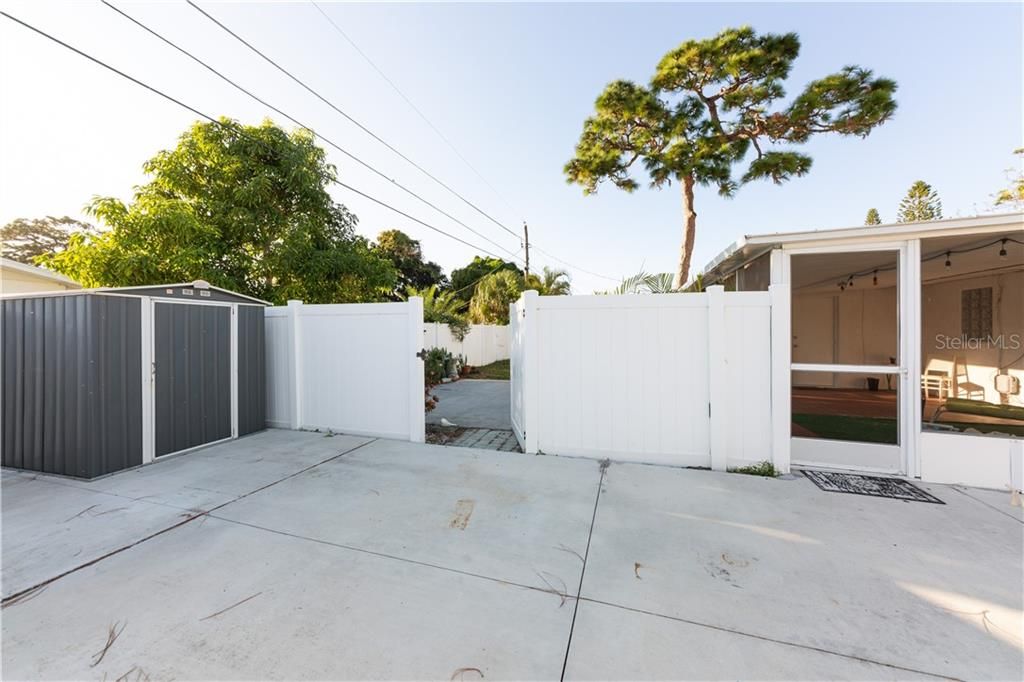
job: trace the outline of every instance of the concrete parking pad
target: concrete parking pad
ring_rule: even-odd
[[[137,679],[556,679],[560,672],[573,607],[554,595],[294,538],[211,518],[191,523],[55,584],[35,598],[3,610],[3,666],[6,679]],[[98,665],[92,667],[113,626],[120,634]]]
[[[459,426],[503,430],[511,430],[511,395],[510,382],[505,380],[476,380],[465,379],[450,383],[438,385],[431,389],[439,400],[437,407],[426,415],[427,424],[439,424],[444,417]]]
[[[243,496],[373,439],[299,432],[269,431],[92,481],[5,470],[3,480],[3,559],[2,580],[4,598],[177,524],[194,515]]]
[[[189,513],[171,507],[152,504],[21,474],[3,478],[2,523],[2,590],[4,599],[175,524],[189,517]]]
[[[600,477],[598,462],[584,459],[528,457],[507,453],[380,440],[216,512],[216,516],[278,531],[382,553],[531,586],[576,592]]]
[[[583,597],[725,629],[929,673],[965,678],[1020,679],[1022,672],[1022,527],[1020,522],[948,487],[924,486],[948,504],[938,505],[823,492],[803,477],[788,480],[614,463],[608,470],[598,508],[582,592]],[[588,610],[581,611],[576,627],[585,626]]]
[[[822,492],[802,477],[788,480],[614,463],[604,470],[596,461],[280,431],[272,431],[138,470],[88,482],[3,472],[3,580],[44,586],[3,604],[2,645],[4,678],[187,679],[559,679],[588,679],[910,679],[928,676],[992,679],[1021,679],[1022,631],[1021,557],[1024,526],[999,493],[926,485],[945,506]]]

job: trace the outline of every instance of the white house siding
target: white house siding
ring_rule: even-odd
[[[8,264],[6,260],[0,267],[0,294],[16,294],[59,291],[78,289],[82,288],[72,281],[52,274],[47,271],[31,266],[17,266]],[[39,272],[31,272],[27,270],[35,270]]]

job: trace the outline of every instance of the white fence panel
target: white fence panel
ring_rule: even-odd
[[[281,428],[292,428],[292,381],[290,373],[293,362],[289,348],[291,327],[289,323],[288,310],[284,307],[265,308],[265,323],[267,402],[267,424],[272,427]]]
[[[272,424],[307,429],[326,429],[346,433],[419,441],[424,439],[423,360],[416,356],[422,345],[422,300],[413,296],[408,302],[396,303],[305,305],[293,300],[287,308],[272,308],[267,311],[268,406]]]
[[[509,331],[511,339],[510,361],[511,421],[515,435],[522,449],[529,452],[525,440],[526,432],[526,423],[524,391],[526,382],[526,375],[524,366],[526,349],[524,315],[527,301],[535,301],[536,297],[531,295],[536,292],[528,292],[518,301],[510,305],[510,320]]]
[[[528,291],[512,308],[512,422],[524,451],[610,458],[617,460],[723,469],[771,458],[771,302],[769,294],[757,292],[726,293],[718,286],[703,294],[542,297]]]
[[[619,460],[691,466],[709,466],[709,444],[707,358],[707,308],[704,294],[661,296],[599,296],[539,297],[536,317],[540,406],[538,413],[538,448],[543,452],[615,458]]]
[[[721,397],[713,404],[719,406],[718,413],[712,412],[713,433],[723,434],[721,448],[725,451],[727,467],[732,468],[772,459],[771,364],[771,300],[768,292],[731,292],[723,294],[724,306],[723,365],[710,374],[721,387]]]
[[[447,324],[441,323],[428,323],[423,326],[423,347],[428,349],[434,347],[444,348],[454,355],[462,355],[470,366],[481,366],[509,358],[509,327],[504,325],[471,325],[469,333],[462,342],[453,338]]]

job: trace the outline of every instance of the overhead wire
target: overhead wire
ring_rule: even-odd
[[[520,235],[495,218],[419,164],[346,112],[305,82],[235,32],[221,21],[211,15],[191,0],[186,0],[190,6],[224,31],[249,49],[301,87],[395,154],[499,227],[518,239]]]
[[[451,141],[401,89],[359,46],[315,0],[309,1],[338,34],[342,36],[359,55],[408,105],[474,174],[511,210],[515,210],[504,197],[465,157]],[[539,247],[531,241],[530,247],[567,267],[592,276],[612,281],[620,282],[621,278],[607,276],[573,264]]]
[[[516,211],[505,198],[459,150],[454,144],[399,87],[354,41],[316,1],[312,0],[310,2],[338,34],[342,36],[357,53],[409,106],[473,173],[511,210]]]
[[[49,33],[14,16],[0,9],[0,15],[40,35],[74,53],[171,102],[216,125],[244,136],[258,144],[266,146],[262,141],[247,134],[241,128],[227,124],[167,93],[97,58]],[[502,257],[409,214],[355,187],[335,178],[330,178],[330,182],[361,196],[431,230],[496,258]]]
[[[103,4],[126,19],[195,62],[253,100],[270,109],[298,126],[307,130],[313,135],[378,176],[388,181],[403,191],[509,255],[514,255],[511,251],[465,223],[378,169],[296,118],[247,89],[192,53],[107,0],[100,0]]]

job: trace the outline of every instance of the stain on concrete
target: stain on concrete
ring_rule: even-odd
[[[456,502],[455,509],[455,513],[449,525],[452,529],[465,530],[475,507],[475,501],[471,499],[461,499]]]

